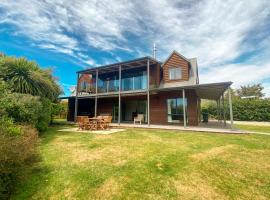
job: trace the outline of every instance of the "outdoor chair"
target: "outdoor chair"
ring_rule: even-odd
[[[98,127],[98,129],[100,129],[104,130],[106,127],[105,121],[104,120],[104,116],[97,116],[98,121],[97,119]]]
[[[89,118],[89,129],[92,130],[97,130],[98,128],[98,124],[96,119],[94,118]]]
[[[87,119],[88,121],[88,117],[86,116],[77,116],[76,121],[78,124],[79,128],[77,129],[81,130],[79,129],[84,130],[85,128],[85,120]]]
[[[105,124],[105,128],[108,129],[110,124],[112,121],[112,116],[103,116],[104,124]]]
[[[82,120],[83,128],[83,130],[89,130],[91,127],[91,125],[88,117],[84,117]]]
[[[144,120],[144,115],[142,114],[138,114],[137,117],[134,117],[134,125],[137,121],[138,122],[141,124]]]

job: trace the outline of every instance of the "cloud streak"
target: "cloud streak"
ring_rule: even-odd
[[[9,24],[14,28],[13,34],[22,35],[33,41],[37,47],[65,54],[88,66],[93,66],[104,63],[96,55],[102,52],[107,52],[116,58],[111,57],[102,60],[124,60],[126,57],[120,57],[121,53],[134,57],[141,56],[146,53],[150,55],[152,43],[156,42],[158,46],[158,58],[163,61],[169,53],[175,49],[187,57],[198,57],[202,82],[213,82],[223,80],[233,80],[237,85],[255,82],[265,82],[266,88],[270,85],[266,81],[268,77],[270,66],[270,41],[270,6],[268,0],[251,1],[247,0],[239,1],[190,0],[184,1],[158,0],[133,1],[123,0],[91,0],[87,1],[81,0],[72,1],[50,0],[37,1],[33,0],[23,0],[17,1],[1,0],[0,5],[0,25]]]

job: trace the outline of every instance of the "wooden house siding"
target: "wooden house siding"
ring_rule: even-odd
[[[181,90],[177,92],[175,91],[161,92],[157,94],[153,95],[150,96],[150,123],[153,124],[162,124],[164,125],[171,124],[173,123],[168,123],[167,113],[167,99],[174,98],[182,98],[182,92]],[[187,105],[187,109],[188,125],[194,126],[198,125],[198,105],[197,103],[198,99],[196,94],[194,90],[186,90]],[[174,123],[176,125],[180,123]]]
[[[160,68],[161,68],[160,64],[156,64],[158,65],[151,65],[150,68],[150,88],[155,88],[159,87],[160,81]]]
[[[164,63],[163,68],[163,75],[164,83],[178,82],[183,81],[188,81],[189,79],[189,62],[180,56],[175,53],[173,53],[171,57]],[[179,68],[177,67],[181,68],[182,73],[182,77],[181,79],[171,80],[169,78],[169,69],[172,68]]]
[[[79,86],[80,86],[83,81],[84,83],[84,81],[89,84],[93,84],[94,78],[93,80],[90,74],[84,74],[80,76],[79,81],[78,80]]]

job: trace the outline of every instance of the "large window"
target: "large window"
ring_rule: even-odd
[[[167,106],[168,118],[168,122],[174,123],[178,123],[184,120],[183,109],[183,98],[176,98],[172,99],[167,99]],[[187,101],[185,98],[185,106],[187,109]],[[186,108],[185,110],[187,110]]]
[[[181,79],[182,77],[182,71],[180,67],[172,67],[174,68],[169,68],[169,79],[172,80]]]

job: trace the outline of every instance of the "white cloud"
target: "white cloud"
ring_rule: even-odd
[[[235,64],[223,65],[218,68],[214,68],[202,73],[201,74],[200,78],[201,82],[209,83],[214,82],[221,81],[229,81],[229,80],[234,82],[234,87],[238,87],[245,84],[252,83],[257,83],[269,77],[270,71],[270,63],[265,63],[267,64],[259,65],[237,64]]]
[[[263,62],[259,60],[256,62],[248,64],[244,63],[232,64],[228,64],[222,65],[218,67],[213,67],[213,68],[206,71],[202,71],[200,75],[200,82],[207,83],[215,82],[232,81],[233,83],[232,87],[234,88],[238,88],[242,85],[262,83],[262,84],[265,89],[264,91],[267,97],[270,97],[270,84],[267,79],[269,79],[270,71],[270,61],[268,62]]]
[[[93,66],[99,63],[84,51],[88,48],[95,52],[106,51],[115,56],[115,60],[124,60],[117,55],[118,51],[122,51],[135,57],[151,53],[152,42],[156,41],[158,50],[157,54],[159,59],[164,60],[174,48],[187,57],[197,57],[201,75],[201,82],[227,81],[231,80],[235,82],[235,86],[255,82],[262,82],[269,78],[270,50],[269,24],[270,18],[270,5],[268,0],[241,0],[237,1],[233,0],[224,1],[220,0],[188,0],[184,1],[158,0],[133,1],[125,0],[91,0],[87,1],[81,0],[46,0],[42,1],[28,0],[13,1],[7,0],[0,0],[0,7],[1,11],[0,18],[0,27],[2,23],[12,24],[17,28],[13,34],[21,34],[36,42],[37,46],[69,55],[84,63],[88,66]],[[255,54],[250,59],[236,63],[234,60],[248,53]],[[113,58],[102,58],[100,62],[104,63],[113,62]]]

